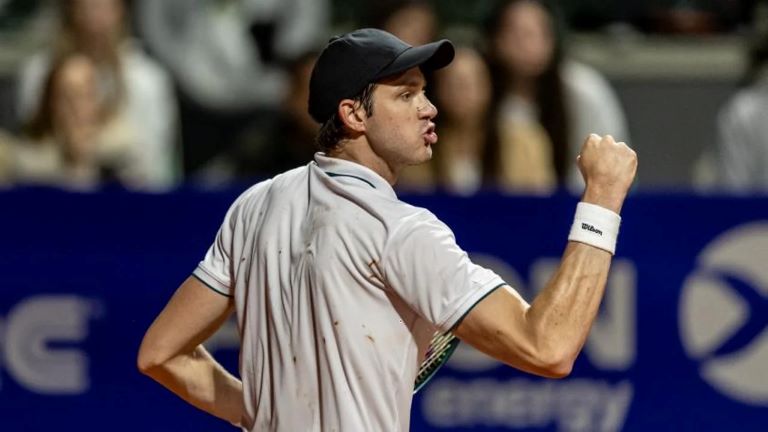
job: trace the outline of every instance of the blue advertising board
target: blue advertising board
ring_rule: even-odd
[[[570,378],[549,381],[520,373],[463,346],[414,399],[411,422],[413,431],[768,431],[768,198],[708,198],[680,195],[637,195],[625,203],[621,236],[601,310]],[[202,258],[237,191],[213,193],[183,191],[160,195],[143,195],[114,191],[95,194],[74,194],[51,190],[30,189],[0,192],[0,431],[196,431],[231,430],[230,426],[190,407],[135,370],[136,353],[143,333],[175,289]],[[479,263],[493,268],[530,301],[546,282],[564,248],[576,198],[565,194],[546,198],[509,197],[485,193],[468,199],[440,195],[404,197],[406,201],[429,208],[453,229],[459,243]],[[237,329],[229,323],[206,345],[229,370],[236,370],[238,350]]]

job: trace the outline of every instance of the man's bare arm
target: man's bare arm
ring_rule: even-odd
[[[531,305],[507,289],[498,289],[474,307],[455,330],[456,335],[485,353],[516,368],[539,375],[550,377],[562,377],[569,374],[574,360],[582,347],[598,309],[603,294],[610,261],[609,253],[584,244],[571,242],[567,247],[558,271]]]
[[[511,290],[500,289],[488,296],[471,310],[454,331],[457,336],[484,352],[510,365],[529,372],[550,377],[561,377],[569,374],[573,364],[585,341],[596,315],[603,296],[612,255],[608,252],[583,243],[569,242],[557,272],[530,306]],[[622,143],[616,143],[610,136],[603,138],[593,135],[585,141],[578,163],[587,184],[583,200],[619,213],[636,171],[637,161],[635,153]]]
[[[194,277],[189,277],[178,289],[164,309],[150,327],[143,339],[138,357],[138,367],[142,372],[151,377],[189,403],[204,411],[237,425],[241,421],[243,409],[242,383],[223,368],[200,344],[210,337],[224,322],[231,313],[233,308],[231,299],[214,292]]]

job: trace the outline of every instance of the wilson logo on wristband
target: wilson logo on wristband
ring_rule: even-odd
[[[594,204],[580,202],[577,206],[576,212],[569,236],[569,241],[574,241],[584,243],[604,250],[612,254],[615,253],[616,242],[619,230],[621,219],[619,215],[612,211]]]
[[[582,223],[580,227],[584,230],[589,231],[601,236],[603,235],[603,232],[592,225],[586,223]]]

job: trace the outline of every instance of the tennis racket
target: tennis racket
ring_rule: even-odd
[[[414,387],[414,393],[418,392],[435,374],[440,367],[446,362],[453,353],[461,341],[450,332],[444,333],[436,332],[431,340],[424,359],[421,364],[417,375]]]

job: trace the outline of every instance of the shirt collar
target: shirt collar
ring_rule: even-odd
[[[397,198],[394,190],[390,184],[381,176],[366,166],[347,160],[327,156],[321,152],[317,152],[314,157],[315,161],[321,170],[331,177],[344,177],[356,179],[363,185],[368,186],[377,191],[393,198]]]

